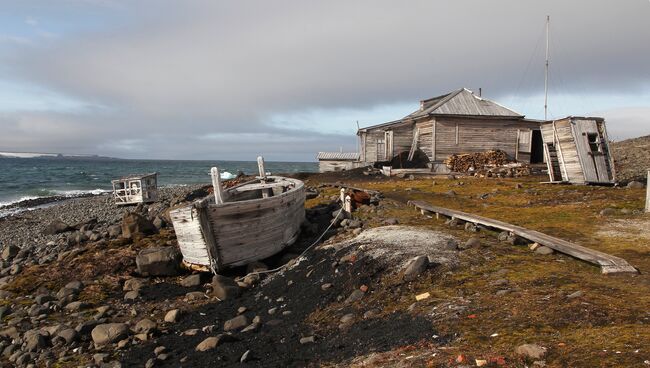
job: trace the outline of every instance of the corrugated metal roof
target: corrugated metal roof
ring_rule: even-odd
[[[360,154],[358,153],[335,152],[319,152],[317,158],[319,160],[348,160],[352,161],[359,160],[360,158]]]

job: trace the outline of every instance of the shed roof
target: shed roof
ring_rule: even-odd
[[[154,176],[158,174],[157,172],[153,172],[155,173],[137,174],[132,174],[121,177],[118,179],[112,180],[112,182],[116,182],[126,180],[134,180],[141,179],[147,177]]]
[[[449,93],[435,97],[420,101],[420,109],[417,110],[401,119],[391,122],[371,126],[363,129],[375,128],[404,122],[422,117],[440,115],[479,116],[501,117],[508,118],[523,118],[524,116],[495,102],[475,95],[469,89],[462,88]]]
[[[333,152],[319,152],[317,156],[317,160],[333,160],[352,161],[356,161],[360,159],[360,153]]]

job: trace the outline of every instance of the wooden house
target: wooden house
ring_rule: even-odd
[[[567,118],[542,123],[541,127],[548,170],[551,182],[567,182],[583,184],[595,183],[600,184],[615,183],[615,172],[613,160],[610,152],[606,128],[604,119],[593,117],[567,117]]]
[[[112,181],[113,193],[116,205],[122,205],[142,203],[149,203],[157,201],[158,197],[157,182],[157,173],[151,173],[147,174],[126,176]]]
[[[365,164],[372,164],[389,161],[407,151],[409,160],[413,158],[415,151],[420,150],[429,158],[432,168],[444,169],[442,162],[452,154],[470,153],[496,149],[505,151],[510,158],[527,163],[541,163],[544,159],[544,154],[539,121],[528,120],[522,115],[497,103],[476,95],[467,89],[463,88],[446,94],[421,101],[419,109],[401,119],[381,124],[359,129],[357,134],[360,140],[360,160]]]
[[[360,153],[334,152],[319,152],[317,156],[319,163],[319,172],[343,171],[361,167],[360,157]]]

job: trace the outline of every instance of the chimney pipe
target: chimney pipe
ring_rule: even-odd
[[[482,95],[482,88],[479,87],[479,97],[483,96]]]

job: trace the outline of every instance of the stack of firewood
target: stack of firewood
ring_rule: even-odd
[[[511,162],[505,152],[500,150],[489,150],[489,151],[467,154],[455,154],[450,156],[445,162],[445,163],[450,170],[456,172],[471,172],[481,170],[487,167],[495,167],[502,166]]]

